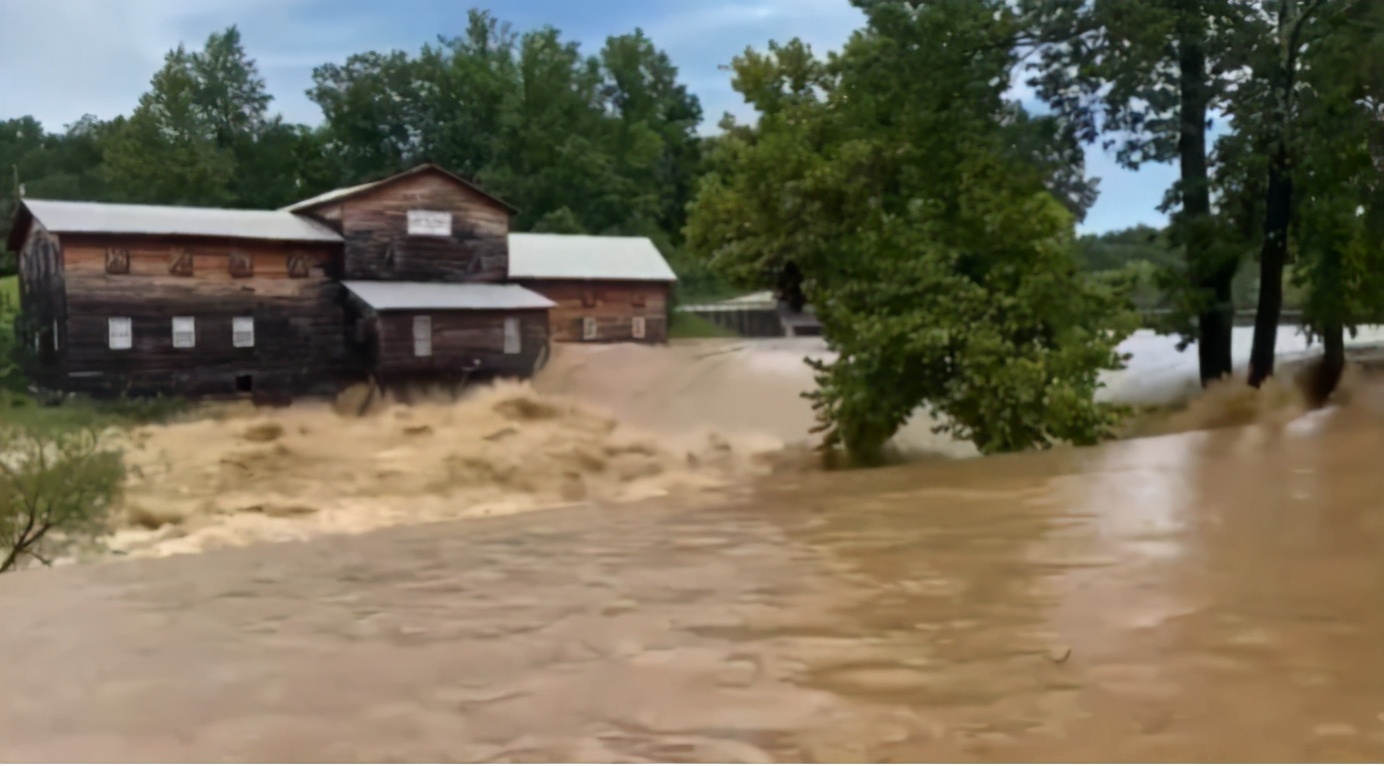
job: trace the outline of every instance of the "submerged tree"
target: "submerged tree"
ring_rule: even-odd
[[[1085,195],[1070,195],[1072,167],[1054,167],[1054,150],[1016,152],[1036,121],[1014,119],[1017,107],[1005,98],[1013,68],[1016,27],[1003,1],[943,0],[918,6],[861,0],[869,22],[838,55],[822,62],[798,41],[736,59],[734,86],[760,113],[757,127],[728,126],[691,208],[688,243],[729,277],[745,284],[765,284],[791,271],[801,274],[801,289],[818,313],[836,360],[815,364],[819,389],[812,394],[828,449],[840,448],[855,463],[879,462],[885,444],[918,407],[927,406],[945,430],[989,453],[1066,442],[1090,443],[1110,433],[1115,413],[1094,401],[1099,371],[1121,365],[1115,347],[1135,325],[1121,298],[1078,275],[1073,255],[1073,211]]]

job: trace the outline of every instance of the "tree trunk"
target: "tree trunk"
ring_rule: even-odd
[[[1283,275],[1288,255],[1288,238],[1292,204],[1293,184],[1288,172],[1285,148],[1280,146],[1271,161],[1267,193],[1263,243],[1261,248],[1259,297],[1256,311],[1248,381],[1251,386],[1258,387],[1274,374],[1276,341],[1283,303]]]
[[[1233,263],[1228,266],[1208,263],[1212,256],[1208,225],[1211,215],[1211,207],[1207,152],[1207,116],[1209,103],[1204,35],[1200,13],[1189,9],[1184,14],[1179,31],[1180,136],[1178,146],[1183,200],[1182,221],[1187,261],[1196,287],[1211,297],[1213,303],[1198,315],[1198,347],[1200,376],[1203,386],[1232,373],[1232,334],[1234,313],[1232,287],[1235,270]]]

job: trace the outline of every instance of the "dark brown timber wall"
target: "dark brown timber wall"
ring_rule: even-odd
[[[65,325],[67,312],[61,242],[35,221],[31,226],[19,257],[20,306],[24,309],[15,326],[17,342],[23,346],[22,358],[25,374],[38,385],[53,388],[62,379],[62,350],[66,345]]]
[[[338,268],[338,245],[327,243],[283,243],[192,238],[70,235],[63,238],[68,311],[62,355],[66,366],[63,389],[98,394],[164,394],[198,396],[243,393],[248,386],[257,394],[286,395],[330,390],[359,364],[348,355],[340,286],[330,277]],[[126,316],[131,320],[132,347],[123,351],[109,348],[109,318]],[[195,347],[174,348],[172,330],[173,317],[194,318]],[[254,346],[236,347],[231,336],[234,317],[254,318]]]
[[[339,229],[345,239],[345,279],[436,282],[502,281],[507,277],[509,212],[483,195],[439,173],[422,173],[392,182],[353,197],[312,210],[310,214]],[[411,209],[451,213],[451,233],[448,237],[408,235],[408,214]]]
[[[369,357],[376,375],[384,382],[401,382],[411,378],[447,378],[463,375],[475,362],[479,362],[478,375],[527,378],[548,355],[549,333],[546,310],[382,312],[367,320]],[[415,356],[413,325],[415,315],[429,315],[432,329],[431,356]],[[504,322],[509,317],[519,318],[521,343],[518,354],[504,354]]]
[[[625,342],[666,343],[668,336],[667,322],[669,283],[659,282],[612,281],[526,280],[521,284],[557,303],[549,312],[553,340],[563,342]],[[584,339],[583,328],[585,318],[594,318],[596,322],[596,338]],[[634,317],[643,317],[645,324],[644,338],[634,338]]]

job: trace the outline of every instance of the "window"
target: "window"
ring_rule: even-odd
[[[237,392],[242,393],[253,393],[253,375],[247,374],[235,375],[235,387]]]
[[[310,275],[311,265],[308,256],[304,253],[295,251],[287,257],[287,270],[290,278],[305,278]]]
[[[133,333],[131,319],[127,317],[110,317],[108,321],[108,345],[111,350],[127,350],[132,348]]]
[[[255,344],[254,317],[233,317],[232,322],[232,339],[234,348],[252,348]]]
[[[56,319],[53,321],[52,336],[52,345],[54,352],[60,349],[59,327],[59,323]]]
[[[174,348],[195,348],[195,319],[191,317],[173,317],[172,322],[172,339]]]
[[[507,317],[504,321],[504,345],[503,350],[505,354],[518,354],[521,350],[521,329],[520,320],[516,317]]]
[[[593,317],[587,317],[582,319],[582,336],[584,340],[595,340],[598,336],[598,325],[597,320]]]
[[[414,355],[420,357],[430,357],[432,353],[432,332],[431,317],[426,315],[413,316],[413,331]]]
[[[234,278],[247,278],[254,276],[254,265],[253,260],[250,254],[241,250],[232,250],[229,255],[228,260],[228,266],[230,275]]]
[[[120,248],[108,248],[105,255],[105,260],[106,272],[109,274],[128,274],[130,270],[130,254],[129,250]]]
[[[407,233],[411,236],[450,237],[452,233],[452,218],[451,213],[443,211],[417,210],[409,210],[407,214]]]
[[[631,333],[633,338],[638,339],[642,339],[646,337],[646,325],[645,318],[641,316],[632,317],[631,324]]]
[[[193,276],[194,272],[194,261],[192,253],[188,249],[181,247],[175,247],[170,251],[169,260],[169,273],[176,276]]]

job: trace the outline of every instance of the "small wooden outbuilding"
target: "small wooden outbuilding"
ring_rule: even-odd
[[[370,371],[386,387],[394,381],[417,382],[425,380],[456,384],[477,376],[528,377],[538,370],[547,360],[549,336],[547,311],[554,303],[518,285],[485,283],[457,284],[405,282],[345,281],[355,332],[351,341],[360,351]]]
[[[663,343],[667,341],[669,296],[678,278],[651,240],[641,237],[588,236],[548,234],[511,234],[509,238],[509,279],[547,297],[556,304],[549,312],[552,340],[574,342],[626,342]]]

